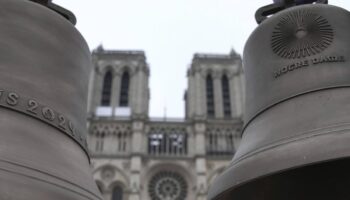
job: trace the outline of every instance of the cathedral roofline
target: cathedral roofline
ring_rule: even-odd
[[[138,50],[129,50],[131,51],[125,50],[108,50],[98,51],[94,50],[93,53],[94,54],[115,54],[128,55],[132,56],[130,55],[143,55],[143,56],[145,55],[144,51]]]
[[[107,50],[101,45],[100,45],[92,51],[92,55],[99,56],[110,56],[124,58],[139,58],[146,59],[145,52],[141,50]]]
[[[241,60],[241,56],[238,54],[232,49],[230,53],[228,54],[220,54],[202,53],[195,53],[192,60],[192,64],[205,63],[225,63],[234,62],[238,60]]]
[[[231,56],[226,54],[216,54],[200,53],[196,53],[195,55],[194,53],[194,58],[203,59],[231,59]]]

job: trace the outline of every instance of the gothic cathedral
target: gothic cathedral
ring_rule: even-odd
[[[242,119],[244,96],[244,82],[241,57],[233,51],[227,55],[207,54],[195,54],[190,67],[187,72],[188,86],[185,92],[185,118],[181,119],[152,118],[148,116],[150,94],[149,81],[150,70],[143,51],[108,51],[101,46],[94,50],[92,54],[94,69],[90,77],[88,108],[89,117],[88,122],[89,132],[87,137],[92,158],[93,176],[105,200],[205,200],[208,187],[216,176],[222,172],[227,167],[235,152],[240,142],[243,123]]]

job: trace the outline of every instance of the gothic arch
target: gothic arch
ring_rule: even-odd
[[[132,68],[127,65],[125,65],[119,69],[119,73],[121,76],[124,72],[128,72],[130,75],[132,71],[131,69]]]
[[[110,70],[112,71],[112,75],[114,76],[116,71],[115,69],[115,65],[111,62],[107,62],[109,63],[103,63],[105,64],[97,65],[95,68],[95,72],[96,70],[97,75],[99,75],[103,77],[106,72]]]
[[[213,69],[209,68],[210,69],[206,69],[203,74],[205,78],[209,76],[210,74],[213,78],[214,74],[214,73]]]
[[[222,125],[223,126],[208,126],[206,130],[206,152],[208,156],[232,156],[235,152],[236,148],[235,143],[235,139],[238,132],[237,131],[234,127],[226,126],[226,127]]]
[[[163,162],[150,166],[149,169],[151,169],[147,172],[146,173],[147,175],[146,180],[149,181],[152,176],[159,172],[163,170],[170,171],[174,171],[178,173],[183,176],[188,183],[189,187],[190,186],[195,184],[191,181],[195,180],[195,176],[187,169],[191,169],[186,167],[185,167],[177,163],[171,162]]]
[[[113,66],[111,65],[105,65],[107,66],[100,67],[100,73],[103,77],[108,71],[111,71],[113,76],[115,75],[115,71]]]
[[[96,124],[92,124],[90,127],[90,131],[89,131],[91,135],[100,135],[101,133],[105,133],[106,136],[113,135],[117,135],[118,133],[122,133],[131,134],[131,125],[127,123],[123,124],[119,123],[118,124],[110,123],[98,123]]]
[[[121,187],[123,190],[124,192],[127,188],[127,186],[124,182],[117,180],[113,181],[113,182],[109,184],[107,188],[111,190],[112,192],[113,188],[115,188],[117,186]]]
[[[221,77],[222,75],[222,77],[226,75],[229,80],[231,77],[231,72],[229,71],[233,71],[232,70],[225,68],[223,69],[222,70]]]

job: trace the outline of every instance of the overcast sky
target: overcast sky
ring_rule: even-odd
[[[238,53],[242,53],[246,40],[257,25],[254,18],[255,11],[260,7],[269,4],[273,0],[151,0],[54,0],[54,2],[74,12],[78,20],[77,27],[87,41],[91,50],[102,44],[106,49],[125,50],[145,50],[151,73],[150,80],[151,95],[150,104],[150,117],[164,117],[165,111],[167,117],[184,117],[184,92],[187,87],[186,73],[194,53],[217,53],[228,54],[231,48],[235,49]],[[350,0],[330,0],[330,3],[350,9]]]

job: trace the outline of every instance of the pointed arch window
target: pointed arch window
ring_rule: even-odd
[[[112,82],[112,74],[111,70],[108,70],[105,75],[104,77],[103,84],[102,92],[101,105],[104,106],[110,106],[111,100]]]
[[[230,96],[229,81],[226,75],[224,75],[221,80],[222,84],[223,103],[224,115],[224,117],[231,117],[231,107]]]
[[[119,186],[115,186],[113,189],[112,196],[112,200],[122,200],[123,198],[123,189]]]
[[[128,72],[126,71],[125,71],[122,76],[121,83],[120,97],[119,104],[120,107],[128,107],[129,103],[129,91],[130,77]]]
[[[213,80],[211,75],[209,74],[206,78],[206,91],[207,107],[207,113],[208,117],[213,117],[215,113],[214,106],[214,95]]]
[[[96,137],[96,141],[95,150],[97,152],[103,152],[104,147],[104,143],[105,133],[100,133],[102,134],[98,134]]]

